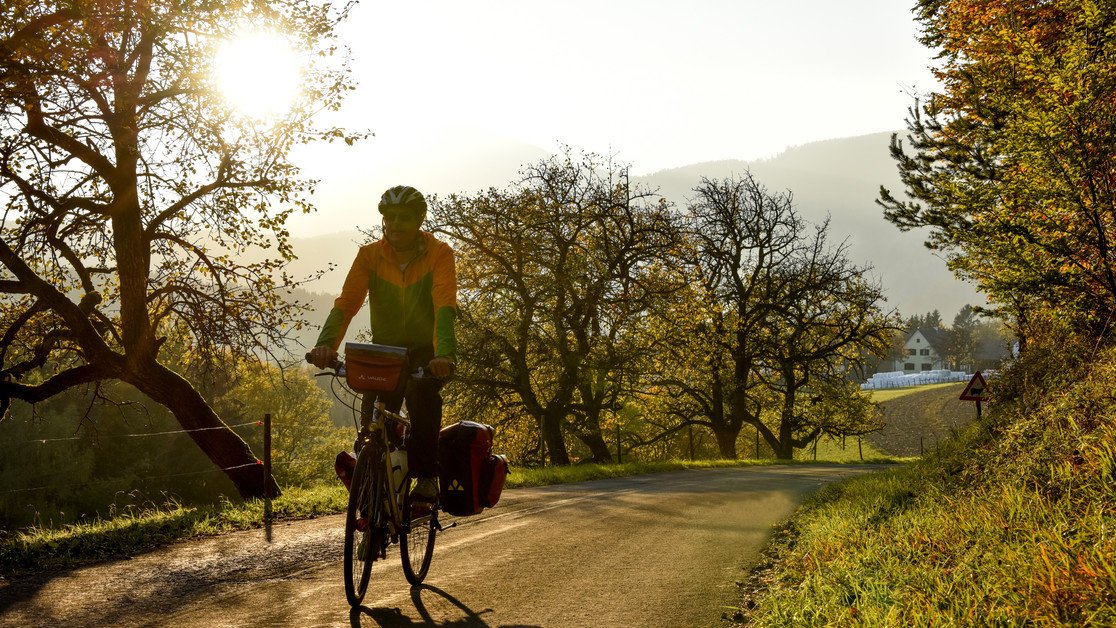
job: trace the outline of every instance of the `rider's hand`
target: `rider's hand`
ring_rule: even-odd
[[[309,353],[309,362],[318,368],[324,369],[328,367],[337,359],[338,353],[332,347],[325,345],[320,345],[313,348]]]
[[[427,367],[433,377],[441,378],[445,378],[453,374],[455,365],[453,361],[446,357],[436,357],[429,362]]]

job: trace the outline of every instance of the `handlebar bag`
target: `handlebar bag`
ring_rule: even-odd
[[[358,392],[391,392],[399,390],[406,381],[403,374],[408,364],[408,350],[402,347],[365,343],[346,342],[345,347],[345,359],[346,381],[349,387]]]
[[[499,499],[508,471],[507,456],[493,455],[492,450],[494,427],[485,424],[469,421],[461,421],[440,430],[438,450],[442,510],[456,516],[466,516],[478,514],[485,508],[494,506]]]

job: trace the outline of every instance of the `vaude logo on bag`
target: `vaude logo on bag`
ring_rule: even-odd
[[[455,478],[451,483],[447,489],[448,491],[457,492],[462,492],[465,490],[462,484]]]
[[[356,373],[356,380],[359,382],[371,381],[385,383],[390,380],[386,377],[378,376],[365,373]]]

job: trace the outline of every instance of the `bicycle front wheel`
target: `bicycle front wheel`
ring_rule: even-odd
[[[421,503],[416,504],[412,502],[411,491],[416,480],[409,477],[406,481],[406,492],[403,503],[404,532],[400,536],[400,552],[404,574],[408,582],[413,585],[421,584],[428,573],[435,545],[436,532],[438,526],[436,505]]]
[[[372,565],[382,545],[383,512],[380,475],[383,475],[374,446],[366,446],[359,454],[353,474],[345,522],[344,561],[344,575],[346,595],[351,607],[360,606],[366,591]]]

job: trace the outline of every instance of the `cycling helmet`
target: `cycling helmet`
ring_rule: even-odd
[[[384,192],[378,204],[378,210],[382,212],[386,208],[391,206],[404,207],[414,212],[420,219],[424,219],[427,212],[427,204],[425,198],[415,187],[400,185],[391,188]]]

